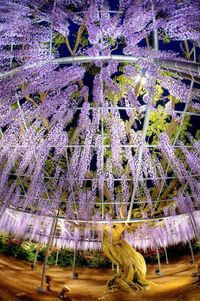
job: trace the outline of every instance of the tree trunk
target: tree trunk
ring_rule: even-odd
[[[127,243],[124,239],[122,235],[126,227],[120,224],[116,224],[118,225],[113,225],[110,230],[107,226],[104,231],[103,242],[103,250],[106,256],[116,265],[120,266],[121,272],[117,274],[111,279],[107,283],[108,288],[116,287],[122,290],[128,291],[137,290],[141,290],[145,287],[149,286],[152,283],[146,279],[146,264],[143,256],[139,253]]]

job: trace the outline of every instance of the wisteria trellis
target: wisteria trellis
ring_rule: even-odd
[[[189,127],[189,116],[199,117],[199,66],[196,61],[196,51],[200,44],[199,15],[199,1],[139,1],[120,1],[114,13],[108,1],[48,1],[21,1],[0,1],[0,18],[1,22],[0,57],[1,69],[0,80],[1,90],[0,95],[1,159],[0,187],[1,211],[2,217],[7,208],[11,207],[39,215],[54,216],[59,208],[60,215],[68,220],[87,221],[134,221],[135,217],[168,216],[192,212],[199,209],[199,184],[200,157],[197,127],[190,134]],[[184,48],[184,58],[175,53],[151,48],[150,44],[152,33],[158,29],[160,39],[183,40]],[[130,56],[135,59],[127,63],[115,55],[124,55],[124,60]],[[68,67],[64,63],[69,55],[75,60]]]

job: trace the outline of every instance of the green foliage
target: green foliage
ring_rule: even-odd
[[[128,85],[130,85],[134,90],[135,85],[134,81],[126,76],[124,75],[126,74],[121,74],[123,75],[118,76],[115,78],[118,83],[120,84],[121,93],[122,94],[118,97],[123,98],[126,96],[127,86]]]
[[[16,186],[19,186],[17,187],[21,188],[23,184],[23,188],[25,188],[25,191],[29,186],[30,185],[27,179],[25,178],[24,178],[20,177],[22,178],[18,178],[15,180]],[[21,194],[23,194],[23,190],[22,189]]]
[[[25,259],[30,262],[34,262],[35,258],[35,253],[29,253],[27,254]]]
[[[0,236],[0,253],[6,253],[6,252],[8,248],[9,235],[5,233],[1,233]]]
[[[20,259],[24,259],[30,262],[34,262],[37,245],[38,244],[28,241],[23,242],[4,233],[0,233],[0,253],[5,253],[3,254],[14,256]],[[77,250],[76,259],[76,266],[100,267],[108,267],[112,264],[103,256],[103,254],[97,251],[93,252],[88,251],[84,253]],[[58,265],[63,267],[72,266],[74,257],[74,251],[67,249],[61,249],[59,252],[58,261]],[[38,261],[43,261],[45,256],[46,246],[41,245],[39,249],[38,256]],[[56,257],[57,251],[53,250],[48,258],[48,265],[54,265],[56,261]]]
[[[55,165],[53,161],[51,160],[53,159],[47,159],[45,162],[45,170],[48,170],[49,175],[50,174],[55,171]]]
[[[195,253],[199,253],[200,251],[200,240],[196,242],[195,242],[192,247],[192,248]]]
[[[17,102],[15,103],[13,103],[11,107],[14,109],[18,109],[19,108]]]
[[[155,89],[155,94],[153,100],[154,103],[156,104],[160,99],[163,93],[163,88],[160,86],[162,85],[156,84]]]
[[[119,69],[118,67],[119,71],[119,72],[124,73],[124,68],[125,66],[129,66],[129,63],[124,62],[124,63],[119,64]],[[117,76],[117,78],[118,78],[118,77]]]
[[[77,100],[80,96],[80,91],[76,91],[71,94],[71,98],[74,100]]]
[[[35,257],[35,254],[36,244],[31,242],[22,242],[18,239],[12,237],[7,234],[3,233],[1,233],[0,236],[0,253],[4,253],[5,254],[14,256],[21,259],[25,259],[31,262],[33,262]]]
[[[172,137],[175,138],[178,131],[180,130],[179,138],[179,140],[181,140],[184,144],[188,144],[186,143],[187,141],[187,137],[186,139],[188,132],[188,127],[192,126],[191,122],[190,124],[191,117],[189,116],[185,116],[184,119],[184,121],[181,127],[181,129],[178,128],[180,127],[177,127],[177,128],[174,132]]]
[[[166,34],[162,36],[163,43],[166,44],[170,43],[171,41],[170,36]]]
[[[6,233],[2,232],[1,234],[0,232],[0,247],[8,242],[9,238],[9,235]]]
[[[14,256],[20,259],[24,259],[30,262],[34,262],[36,249],[37,244],[29,241],[23,242],[17,239],[12,237],[5,233],[0,233],[0,253],[5,253],[3,254]],[[93,268],[111,268],[111,262],[106,258],[102,252],[96,251],[84,251],[86,252],[77,251],[76,258],[76,266],[85,266]],[[73,250],[65,249],[61,249],[59,252],[58,261],[58,265],[63,267],[72,266],[73,262],[74,254]],[[170,260],[177,259],[178,254],[190,254],[190,251],[188,245],[183,245],[179,244],[179,245],[168,248],[168,256]],[[157,262],[157,256],[155,252],[151,253],[143,254],[146,262],[152,264]],[[57,251],[55,250],[51,252],[48,258],[48,265],[54,265],[56,261],[56,255]],[[42,245],[39,250],[38,257],[38,261],[43,261],[46,249],[46,246]],[[200,250],[200,241],[193,243],[193,251],[197,254]],[[161,250],[160,255],[161,261],[165,262],[165,255],[163,250]]]
[[[48,265],[55,265],[55,260],[56,260],[55,256],[55,252],[53,252],[53,254],[52,252],[48,258],[48,262],[47,260]]]
[[[54,39],[53,41],[55,45],[59,47],[63,44],[65,44],[65,37],[61,34],[57,34]]]
[[[167,70],[163,70],[165,71],[161,71],[161,73],[162,75],[172,77],[174,74],[171,72]]]
[[[87,63],[83,65],[86,70],[86,71],[88,74],[89,75],[94,76],[100,73],[101,68],[97,66],[92,64]]]
[[[56,35],[53,40],[54,44],[58,47],[62,46],[61,45],[66,43],[66,37],[59,33],[59,34]],[[79,45],[84,46],[88,46],[89,42],[88,40],[88,36],[87,32],[83,32],[80,38]],[[76,38],[77,38],[77,32],[74,34],[71,35]]]
[[[115,46],[117,42],[115,38],[109,37],[107,37],[106,40],[110,45],[111,46],[113,46],[111,47]]]
[[[43,261],[45,256],[46,246],[42,245],[39,249],[38,255],[38,259],[39,261]]]
[[[196,135],[195,136],[196,140],[200,140],[200,130],[197,130]]]
[[[79,45],[80,44],[82,46],[88,46],[89,45],[88,34],[86,31],[84,31],[81,36],[80,39]],[[74,36],[76,39],[77,37],[78,32],[77,32],[74,34],[71,35]]]
[[[67,266],[72,266],[73,262],[74,254],[73,250],[65,249],[61,250],[60,250],[58,259],[58,263],[59,265],[64,267]],[[77,251],[76,258],[76,266],[87,266],[87,261],[83,254],[81,252]]]
[[[97,267],[102,267],[106,268],[107,267],[111,267],[111,262],[107,260],[106,259],[103,255],[99,253],[95,253],[97,254],[93,254],[95,255],[91,257],[92,258],[87,260],[87,265],[90,267],[99,268]]]
[[[84,255],[85,254],[81,252],[77,252],[76,263],[77,266],[87,266],[88,264],[87,260]]]
[[[161,111],[151,111],[150,116],[149,126],[147,131],[147,135],[148,137],[152,137],[153,139],[152,143],[155,144],[157,144],[159,140],[159,136],[162,132],[166,131],[169,121],[169,115],[167,112]]]
[[[143,254],[145,259],[146,263],[150,264],[154,264],[158,262],[157,255],[155,254],[151,255],[147,255]],[[162,253],[160,253],[160,258],[161,260],[164,259],[164,254]]]
[[[27,242],[23,242],[20,247],[22,248],[23,251],[24,249],[24,253],[22,254],[24,258],[30,262],[34,262],[35,256],[35,251],[37,246],[36,244],[29,241],[25,241]]]
[[[111,90],[107,93],[106,97],[112,104],[117,105],[118,102],[121,96],[120,93],[116,94],[113,90]]]

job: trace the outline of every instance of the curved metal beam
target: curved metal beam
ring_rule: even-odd
[[[167,67],[170,68],[170,67],[179,71],[183,71],[186,70],[197,73],[197,75],[200,75],[200,64],[194,63],[194,62],[174,60],[170,59],[163,59],[139,57],[130,56],[122,55],[110,55],[108,56],[84,56],[64,57],[58,58],[51,60],[44,61],[40,61],[15,68],[11,70],[1,73],[0,74],[0,79],[17,74],[22,69],[26,70],[31,68],[38,67],[45,65],[46,63],[53,62],[58,64],[62,64],[85,63],[89,63],[99,61],[107,62],[113,60],[115,60],[119,62],[130,63],[135,63],[139,61],[141,59],[149,61],[159,66]]]
[[[55,214],[51,216],[43,214],[39,215],[37,213],[29,212],[18,209],[11,208],[7,208],[7,210],[21,213],[28,214],[32,216],[43,216],[44,218],[46,217],[51,219],[56,218],[58,218],[58,220],[65,220],[66,223],[73,223],[77,225],[80,224],[94,224],[94,221],[95,220],[75,220],[67,219],[66,217],[55,215]],[[145,222],[162,221],[171,217],[172,216],[158,216],[158,217],[138,218],[131,218],[128,222],[129,223],[138,223]],[[110,219],[109,223],[114,224],[120,223],[124,224],[128,223],[127,222],[127,219],[112,219],[111,221]],[[97,220],[99,221],[95,221],[96,224],[107,224],[108,222],[107,220]],[[188,216],[187,212],[183,214],[178,214],[173,218],[179,218],[184,216]],[[199,213],[200,215],[200,210],[195,210],[194,213]]]

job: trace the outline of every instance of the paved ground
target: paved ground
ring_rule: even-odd
[[[78,268],[79,279],[71,279],[71,268],[48,267],[47,274],[53,275],[52,289],[52,293],[38,293],[36,289],[40,286],[41,268],[40,264],[35,271],[32,271],[29,263],[4,255],[0,255],[0,301],[39,301],[59,301],[59,293],[65,283],[72,289],[65,301],[95,301],[99,300],[106,301],[130,301],[134,300],[141,301],[200,301],[200,284],[194,284],[196,278],[191,277],[192,272],[196,271],[196,267],[190,263],[190,257],[185,257],[178,261],[167,264],[162,264],[162,276],[156,276],[155,271],[156,265],[148,265],[148,279],[156,284],[149,289],[150,290],[131,295],[119,292],[106,293],[106,282],[113,274],[112,270],[85,268]],[[200,260],[200,253],[195,259]]]

